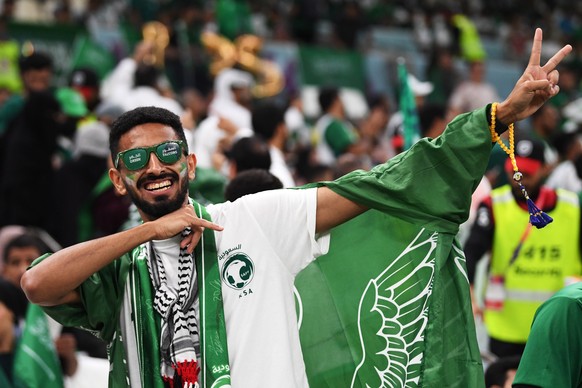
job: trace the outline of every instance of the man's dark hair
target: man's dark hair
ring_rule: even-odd
[[[254,108],[252,112],[252,126],[255,134],[268,141],[273,137],[278,126],[284,122],[284,111],[280,107],[273,103],[264,103]]]
[[[283,188],[283,185],[279,179],[268,171],[261,169],[250,169],[237,174],[237,176],[230,181],[225,190],[225,199],[232,202],[245,195],[256,193],[263,191]]]
[[[319,101],[320,107],[323,113],[326,113],[332,105],[339,97],[339,90],[334,87],[325,87],[320,90],[319,95]]]
[[[53,69],[53,61],[51,57],[47,54],[40,52],[35,52],[27,56],[23,56],[19,58],[19,67],[21,74],[31,70],[42,70],[46,69],[51,70]]]
[[[122,136],[136,126],[149,123],[163,124],[172,128],[180,140],[184,141],[186,153],[187,151],[187,143],[183,128],[179,117],[173,113],[166,109],[157,107],[149,106],[151,107],[139,107],[124,113],[112,123],[109,140],[110,151],[113,158],[118,153],[119,141]]]
[[[3,255],[4,262],[7,262],[9,253],[12,249],[17,248],[22,248],[33,247],[37,249],[41,255],[50,252],[51,250],[47,244],[39,237],[33,234],[26,233],[21,235],[17,236],[8,242],[4,248]]]
[[[136,69],[134,75],[134,87],[142,86],[146,86],[155,88],[157,86],[158,80],[160,73],[158,69],[154,66],[145,64],[140,64]]]
[[[421,136],[426,136],[428,131],[432,126],[437,119],[445,119],[446,115],[446,108],[443,104],[433,103],[427,103],[420,108],[418,112],[420,128]]]
[[[263,139],[257,136],[253,136],[251,137],[244,137],[235,142],[227,154],[228,158],[236,165],[237,170],[237,174],[243,171],[256,168],[259,169],[269,170],[271,163],[271,159],[268,145]]]

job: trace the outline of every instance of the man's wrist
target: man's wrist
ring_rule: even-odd
[[[510,124],[515,122],[516,121],[516,117],[508,107],[506,101],[503,101],[497,105],[497,112],[496,116],[497,120],[498,123],[502,123],[505,127]]]

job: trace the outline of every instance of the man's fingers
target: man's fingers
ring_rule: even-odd
[[[547,62],[543,67],[542,69],[547,73],[552,72],[557,66],[572,50],[572,46],[570,45],[566,45],[550,58]]]
[[[194,226],[202,227],[203,228],[207,228],[218,231],[222,231],[224,228],[221,226],[209,221],[205,220],[206,219],[197,218],[197,220]]]
[[[527,92],[544,91],[550,92],[551,85],[549,80],[548,82],[547,78],[542,80],[528,81],[524,83],[524,87]]]
[[[202,236],[203,229],[195,229],[192,233],[182,239],[180,246],[182,249],[186,248],[186,251],[190,254],[192,253],[199,242]]]
[[[548,81],[553,85],[557,85],[559,82],[559,72],[556,70],[552,70],[547,76]]]
[[[528,66],[539,66],[540,64],[541,53],[542,45],[542,31],[540,28],[536,28],[529,61]]]

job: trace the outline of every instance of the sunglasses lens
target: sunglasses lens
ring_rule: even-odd
[[[156,149],[156,154],[160,161],[167,164],[171,164],[176,163],[180,159],[181,155],[181,147],[179,143],[175,142],[167,142],[159,145]]]
[[[129,150],[123,154],[123,161],[125,165],[128,170],[137,170],[143,168],[147,164],[148,160],[148,152],[144,149],[137,148],[135,149]]]

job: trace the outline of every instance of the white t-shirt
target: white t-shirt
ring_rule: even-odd
[[[288,388],[308,387],[304,363],[300,346],[293,292],[295,275],[317,257],[327,252],[329,245],[329,235],[315,237],[316,206],[317,202],[316,189],[301,190],[273,190],[243,197],[234,202],[208,206],[213,222],[225,227],[222,232],[215,232],[222,290],[228,342],[232,387],[267,387]]]

